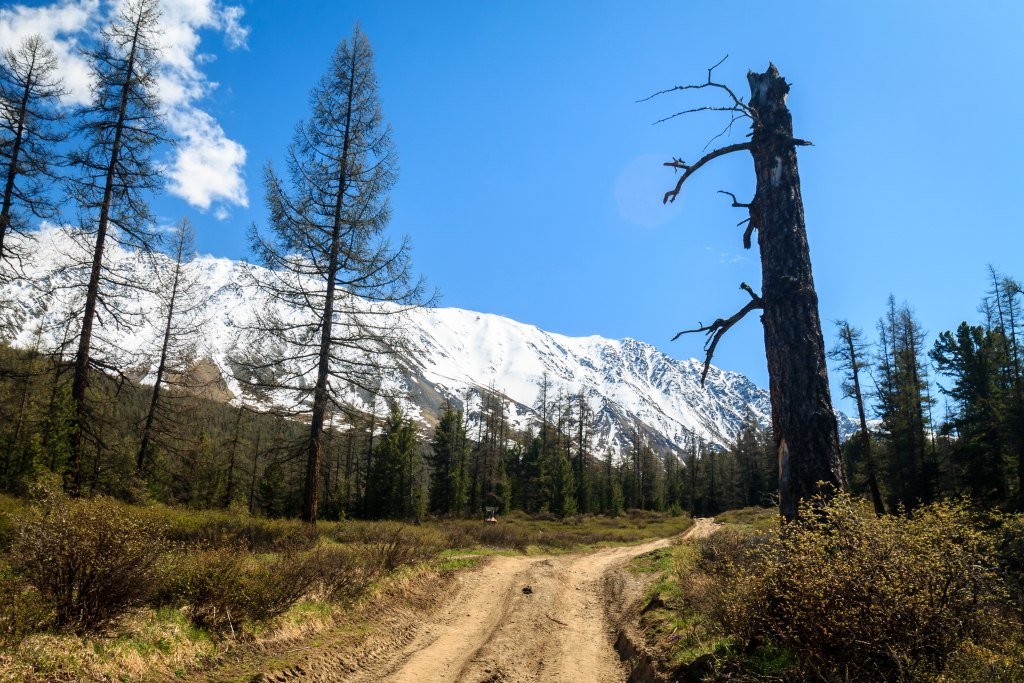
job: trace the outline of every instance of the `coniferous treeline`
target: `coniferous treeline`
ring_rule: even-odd
[[[393,405],[373,411],[329,414],[320,473],[323,516],[416,519],[426,515],[479,516],[491,509],[567,516],[590,513],[615,514],[625,509],[682,510],[701,516],[750,505],[773,505],[777,491],[777,466],[769,433],[752,418],[726,450],[699,442],[681,453],[656,453],[637,423],[629,434],[629,446],[618,453],[594,452],[588,431],[593,419],[585,396],[554,388],[545,376],[538,386],[535,423],[522,433],[509,424],[509,400],[496,390],[478,390],[444,407],[434,427],[406,417]],[[943,497],[967,494],[980,503],[1017,508],[1020,504],[1022,421],[1022,296],[1019,282],[993,272],[991,291],[981,304],[980,322],[941,332],[930,346],[910,307],[890,301],[878,324],[878,343],[869,344],[860,330],[841,322],[833,355],[868,429],[847,439],[843,449],[852,491],[873,500],[872,473],[882,511],[894,512]],[[81,465],[83,492],[201,507],[237,507],[268,516],[300,516],[303,502],[305,424],[217,401],[183,373],[166,386],[142,478],[135,468],[153,389],[103,374],[95,387],[97,447],[86,452]],[[68,364],[55,355],[3,347],[0,357],[0,488],[17,493],[41,472],[64,472],[74,421]]]
[[[1016,279],[989,268],[990,288],[979,306],[979,319],[939,333],[930,345],[909,304],[897,305],[892,296],[877,326],[877,342],[868,345],[861,331],[840,320],[839,339],[831,355],[845,374],[846,392],[871,422],[844,445],[845,464],[852,490],[875,498],[872,488],[878,486],[876,510],[895,512],[946,497],[968,495],[978,503],[1020,509],[1024,503],[1024,326],[1022,286]]]

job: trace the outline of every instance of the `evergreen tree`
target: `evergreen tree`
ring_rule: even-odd
[[[577,509],[579,513],[586,513],[591,511],[592,503],[592,491],[590,471],[589,434],[589,427],[592,415],[583,390],[576,395],[578,409],[576,447],[576,454],[574,464],[574,473],[577,489]]]
[[[887,312],[878,323],[879,341],[875,380],[877,405],[876,410],[882,421],[882,436],[885,447],[885,467],[890,499],[887,507],[894,509],[901,505],[912,508],[931,499],[937,471],[926,450],[927,404],[925,393],[925,370],[922,357],[923,333],[908,305],[897,307],[894,297],[889,296]]]
[[[998,333],[985,331],[982,326],[972,326],[963,321],[954,333],[947,331],[940,333],[930,354],[939,372],[953,380],[952,386],[940,389],[953,400],[956,412],[944,429],[956,429],[957,438],[953,450],[953,455],[960,465],[960,477],[974,498],[990,503],[1006,500],[1007,488],[1005,466],[1005,447],[1001,422],[999,394],[999,348]]]
[[[993,332],[1000,356],[999,385],[1000,403],[1003,415],[1003,437],[1009,445],[1010,454],[1017,463],[1017,505],[1024,508],[1024,287],[1015,279],[998,273],[993,266],[988,266],[993,287],[990,291],[990,305],[995,314]]]
[[[465,508],[466,490],[463,467],[466,456],[465,450],[466,438],[462,412],[455,410],[451,403],[447,403],[435,431],[431,444],[431,462],[430,511],[442,515],[462,512]]]
[[[274,276],[257,281],[274,300],[291,304],[307,314],[301,322],[286,321],[272,309],[253,326],[255,335],[271,334],[279,339],[279,357],[255,359],[257,368],[287,368],[272,381],[296,392],[298,405],[310,411],[302,518],[312,523],[317,518],[321,484],[320,477],[325,417],[342,389],[374,387],[383,363],[399,343],[395,303],[412,305],[421,298],[422,284],[411,280],[408,242],[393,247],[383,234],[390,216],[388,194],[396,178],[396,158],[389,127],[380,110],[371,46],[357,26],[350,39],[340,42],[323,77],[311,93],[311,118],[299,124],[287,154],[290,187],[268,166],[265,181],[272,236],[252,232],[252,247]]]
[[[286,485],[283,468],[278,460],[272,460],[265,467],[256,487],[255,496],[256,508],[263,514],[269,517],[278,517],[283,515],[285,511],[285,499],[284,490]]]
[[[392,407],[382,433],[377,441],[372,468],[369,473],[367,485],[367,513],[370,518],[415,518],[419,512],[421,498],[419,469],[419,440],[414,423],[406,418],[396,405]]]

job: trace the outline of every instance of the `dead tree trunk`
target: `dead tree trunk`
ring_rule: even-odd
[[[749,248],[751,234],[757,229],[761,257],[763,294],[759,296],[745,283],[741,285],[752,300],[733,316],[687,332],[707,333],[705,377],[717,343],[733,325],[754,309],[761,309],[770,385],[773,431],[779,467],[780,511],[786,519],[795,519],[800,502],[821,493],[827,494],[844,488],[836,419],[831,400],[817,298],[813,283],[795,147],[810,144],[793,136],[792,119],[785,100],[790,87],[772,64],[765,73],[748,73],[751,96],[748,104],[737,98],[727,86],[711,82],[711,70],[706,84],[679,87],[675,89],[723,88],[733,100],[730,106],[701,108],[728,111],[752,121],[751,140],[714,150],[692,165],[677,159],[665,165],[684,171],[675,188],[665,195],[665,201],[675,200],[684,182],[706,162],[733,152],[747,150],[753,157],[757,183],[754,199],[746,205],[733,200],[733,205],[747,209],[750,217],[743,244]]]
[[[763,74],[748,73],[751,92],[750,104],[757,122],[751,142],[757,181],[754,205],[761,258],[764,311],[762,318],[769,373],[773,429],[779,464],[780,512],[789,520],[796,516],[798,502],[818,493],[844,487],[836,419],[831,400],[817,298],[813,282],[791,118],[785,102],[789,87],[773,65]]]

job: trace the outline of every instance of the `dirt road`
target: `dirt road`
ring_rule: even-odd
[[[537,557],[496,557],[477,570],[464,574],[446,605],[425,620],[406,644],[363,661],[356,671],[337,671],[335,681],[388,681],[418,683],[508,681],[622,682],[627,676],[612,645],[618,621],[628,603],[640,596],[630,594],[629,581],[620,575],[617,581],[605,580],[631,558],[668,545],[668,538],[633,546],[608,548],[584,554]],[[705,536],[715,528],[710,519],[699,519],[685,537]],[[326,680],[323,670],[315,678]]]

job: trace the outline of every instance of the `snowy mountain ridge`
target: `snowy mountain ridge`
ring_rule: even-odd
[[[401,324],[407,350],[383,381],[384,388],[400,395],[403,409],[432,424],[445,400],[467,405],[470,413],[479,408],[481,391],[492,390],[505,395],[507,418],[520,429],[535,421],[539,380],[546,374],[553,390],[584,395],[593,418],[591,433],[595,452],[619,452],[628,447],[637,425],[657,449],[680,451],[699,438],[723,447],[735,438],[743,424],[752,419],[765,426],[770,420],[769,395],[741,374],[711,367],[705,388],[699,384],[703,361],[673,359],[647,343],[631,339],[613,340],[597,336],[568,337],[496,315],[453,308],[423,308],[404,312]],[[0,287],[0,337],[22,347],[57,347],[57,321],[72,319],[78,304],[72,291],[58,286],[66,276],[60,269],[85,248],[60,228],[45,228],[23,246],[29,252],[24,277]],[[208,302],[208,315],[196,342],[196,357],[213,362],[220,374],[225,398],[253,402],[232,374],[231,356],[240,339],[240,331],[268,301],[243,275],[243,268],[260,268],[228,259],[205,256],[194,259],[186,268]],[[162,326],[156,316],[144,314],[159,309],[159,301],[152,293],[133,293],[134,301],[127,305],[139,315],[140,325],[121,329],[101,317],[97,342],[101,350],[129,356],[136,375],[144,380],[153,373]],[[172,266],[163,256],[151,260],[111,245],[106,259],[130,281],[154,282]],[[351,390],[342,398],[367,410],[365,397]],[[841,435],[852,433],[854,426],[847,416],[839,414]]]

